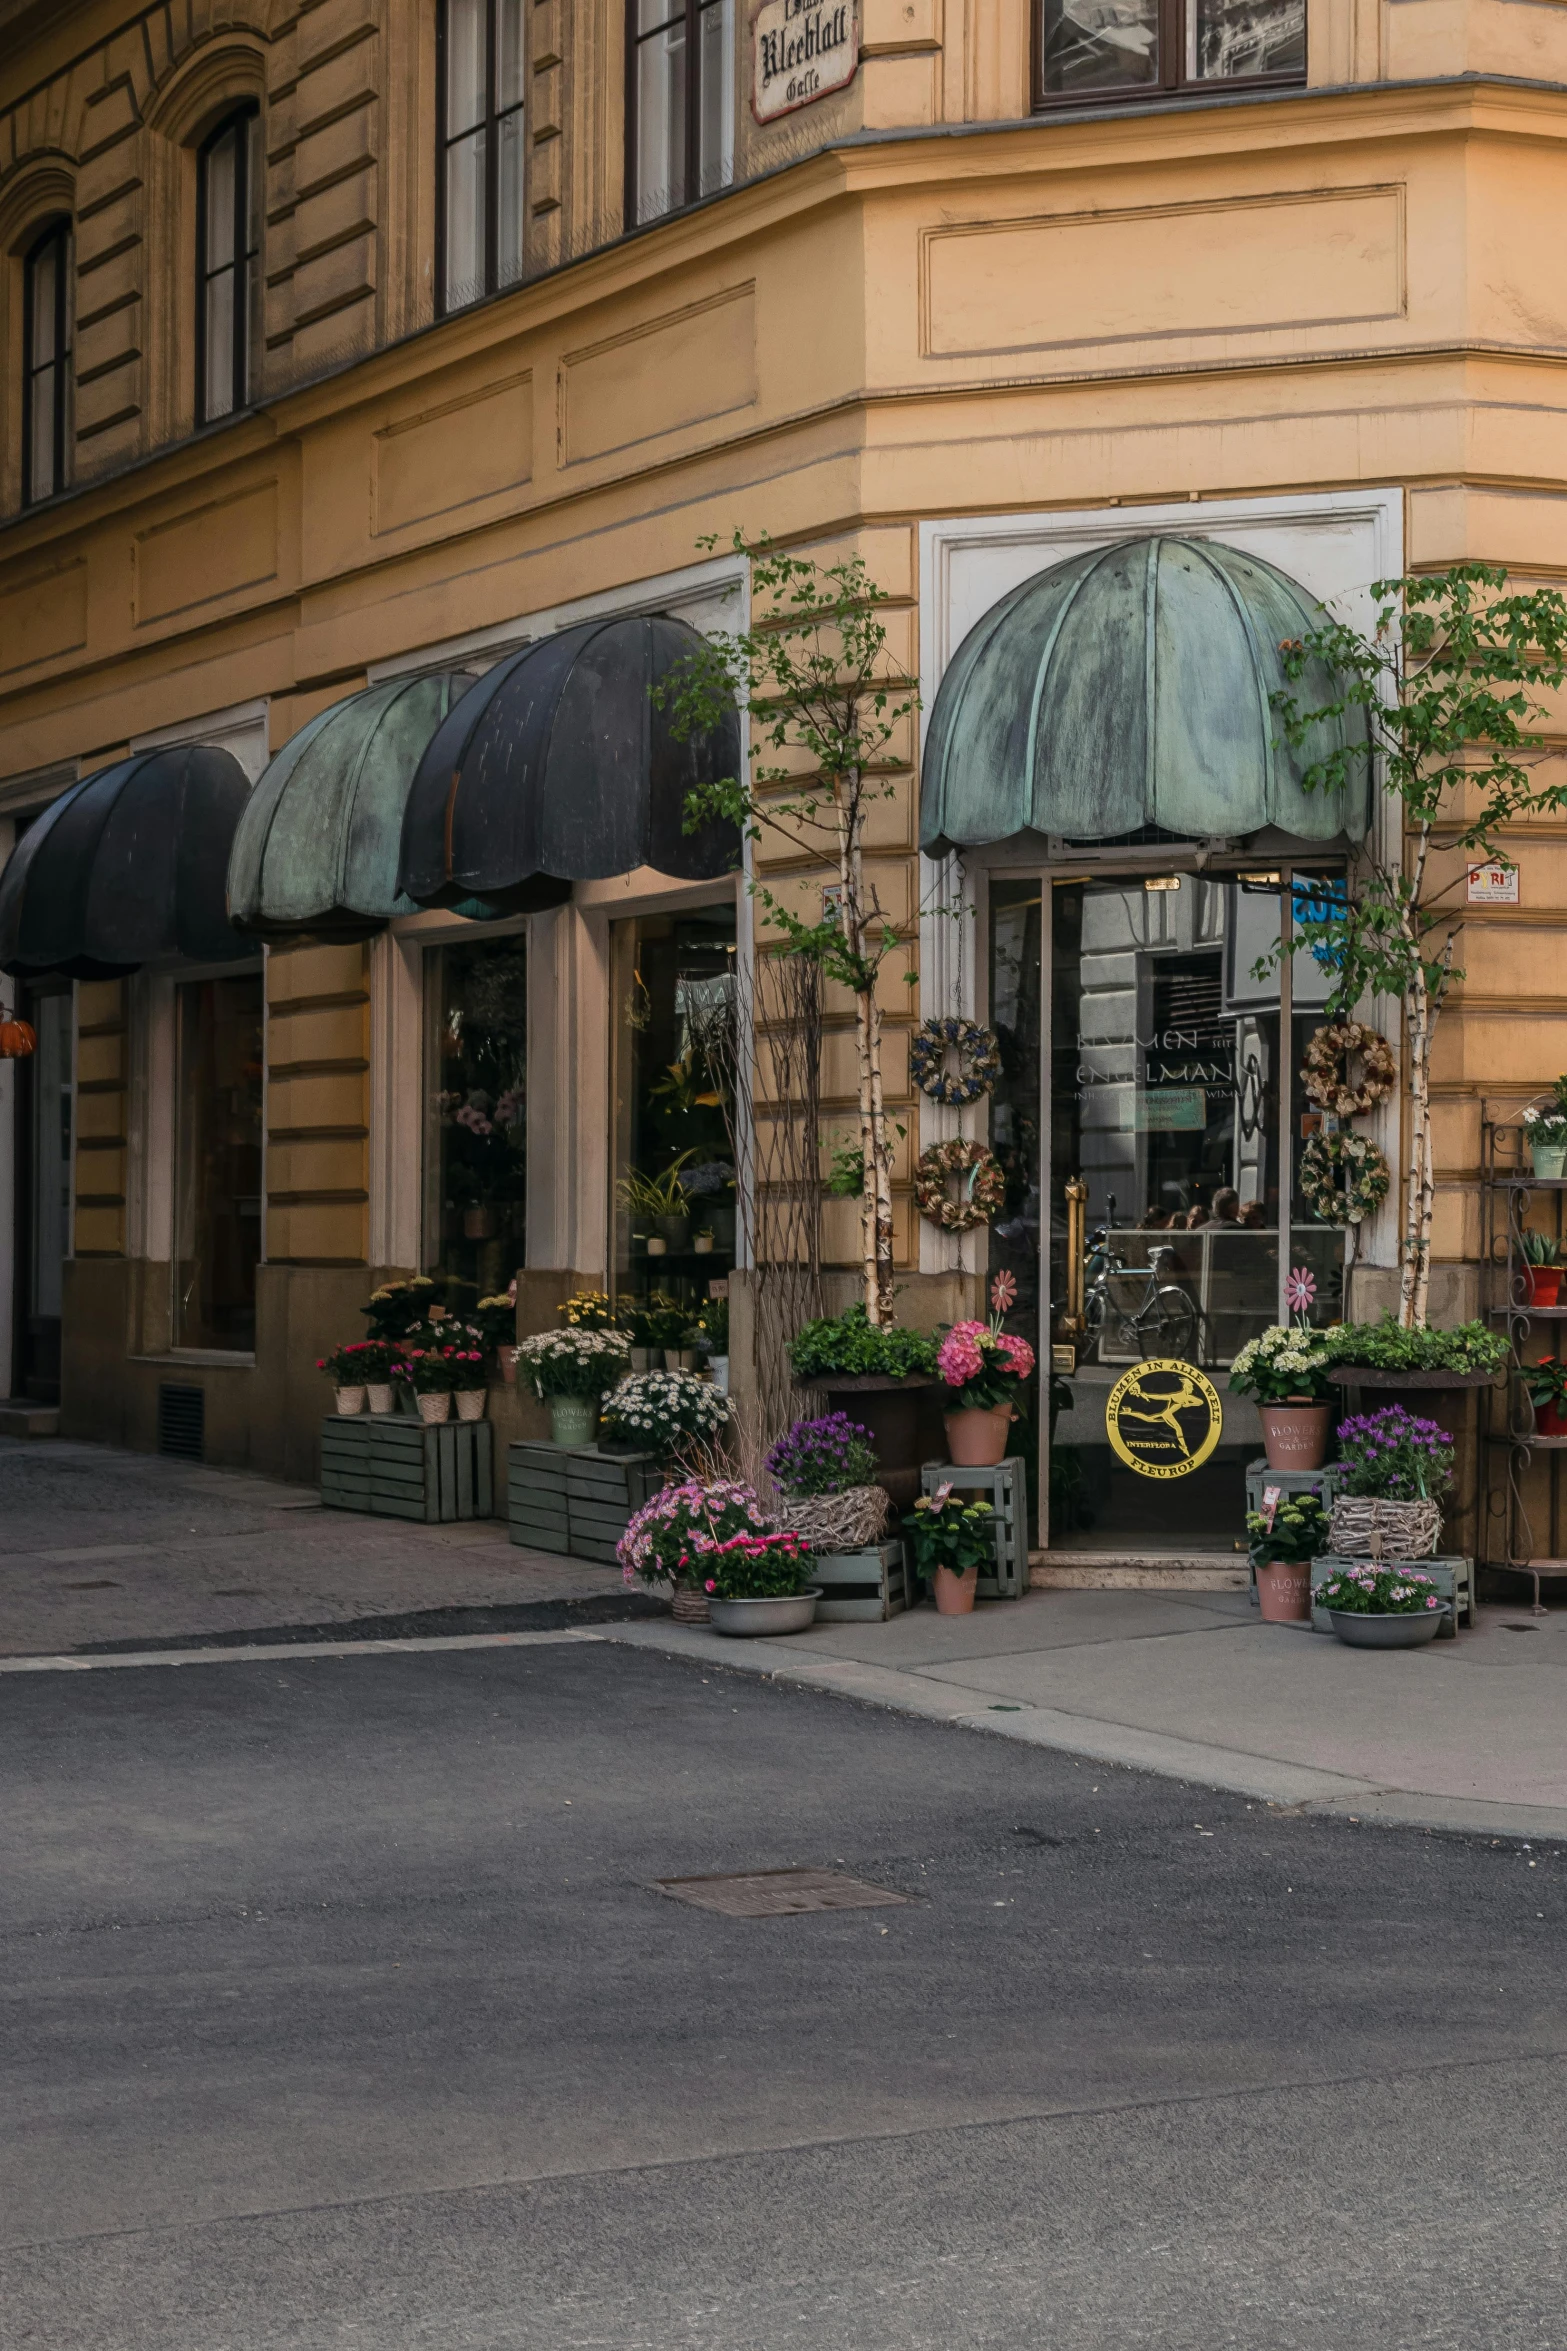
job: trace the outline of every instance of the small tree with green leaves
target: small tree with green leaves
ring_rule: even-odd
[[[879,972],[899,940],[864,862],[864,831],[869,806],[897,790],[890,747],[899,724],[917,707],[917,696],[891,660],[878,608],[889,600],[857,555],[827,566],[779,550],[766,535],[752,543],[737,529],[731,544],[750,561],[754,607],[749,629],[712,635],[655,690],[680,737],[707,731],[735,701],[750,714],[749,773],[703,785],[687,799],[687,829],[719,815],[736,824],[753,845],[767,836],[796,855],[809,852],[836,875],[814,922],[754,874],[747,885],[781,938],[784,953],[806,955],[853,993],[857,1050],[863,1299],[871,1323],[891,1323],[894,1296],[890,1137],[884,1099]]]
[[[1567,807],[1567,783],[1541,785],[1524,755],[1544,749],[1532,727],[1545,713],[1537,692],[1560,687],[1567,672],[1567,598],[1553,588],[1509,594],[1504,570],[1464,563],[1437,574],[1374,582],[1379,608],[1374,636],[1333,621],[1281,647],[1286,677],[1295,684],[1315,662],[1325,663],[1339,686],[1336,700],[1308,709],[1284,689],[1272,696],[1285,741],[1300,750],[1320,723],[1333,722],[1339,745],[1303,771],[1306,789],[1346,789],[1358,765],[1393,796],[1400,818],[1399,839],[1380,848],[1377,826],[1351,873],[1345,898],[1314,907],[1308,942],[1337,975],[1328,1017],[1349,1017],[1368,994],[1390,995],[1403,1003],[1409,1128],[1402,1189],[1400,1323],[1409,1329],[1427,1322],[1434,1190],[1430,1086],[1434,1034],[1451,986],[1465,976],[1453,959],[1465,912],[1459,899],[1471,861],[1511,863],[1500,835],[1518,819]]]

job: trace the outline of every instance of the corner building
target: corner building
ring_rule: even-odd
[[[1392,1293],[1393,1211],[1366,1229],[1356,1262],[1298,1200],[1299,1054],[1323,986],[1309,956],[1266,985],[1252,967],[1388,811],[1313,807],[1270,746],[1268,630],[1284,609],[1370,618],[1374,578],[1479,557],[1536,583],[1561,573],[1567,304],[1548,227],[1567,174],[1567,16],[1488,0],[806,0],[284,0],[0,0],[0,850],[80,874],[83,933],[38,935],[6,988],[40,1043],[0,1075],[0,1179],[16,1241],[0,1286],[0,1360],[17,1411],[57,1404],[63,1431],[310,1477],[324,1392],[314,1366],[381,1278],[425,1266],[491,1290],[517,1272],[527,1328],[575,1284],[635,1286],[625,1178],[724,1162],[723,1136],[678,1078],[693,1007],[726,987],[751,1001],[757,946],[742,884],[649,866],[566,875],[552,902],[486,917],[398,900],[384,830],[416,729],[517,649],[587,624],[645,615],[704,631],[747,613],[734,526],[829,560],[858,550],[888,595],[892,651],[922,697],[873,827],[876,883],[908,943],[887,981],[902,1312],[930,1323],[974,1306],[991,1262],[1019,1275],[1017,1323],[1050,1344],[1082,1218],[1152,1274],[1152,1229],[1214,1378],[1308,1264],[1323,1313],[1375,1313]],[[1519,831],[1520,902],[1473,910],[1437,1075],[1437,1319],[1479,1310],[1482,1126],[1551,1081],[1560,1065],[1567,825]],[[1251,1426],[1235,1411],[1211,1470],[1173,1492],[1120,1476],[1103,1445],[1103,1389],[1131,1355],[1109,1335],[1077,1355],[1054,1435],[1037,1426],[1041,1544],[1064,1555],[1228,1550]],[[196,841],[237,770],[280,807],[246,935],[204,931]],[[1008,1170],[1008,1206],[988,1232],[953,1239],[914,1210],[913,1159],[957,1131],[989,1136]],[[960,1117],[910,1087],[906,1044],[920,1019],[953,1011],[995,1024],[1007,1066],[993,1099]],[[749,1216],[718,1180],[702,1253],[668,1271],[696,1295],[730,1281],[735,1386],[747,1387]],[[827,1145],[853,1124],[850,1006],[828,995],[820,1085]],[[759,66],[803,17],[820,40],[793,96]],[[80,780],[118,769],[74,846],[50,809]],[[849,1295],[855,1203],[826,1202],[826,1255]],[[982,623],[989,652],[943,695],[955,658]],[[823,876],[773,866],[811,904]]]

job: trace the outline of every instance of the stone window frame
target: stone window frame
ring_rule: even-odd
[[[261,109],[258,99],[248,97],[228,109],[200,142],[196,152],[194,283],[195,323],[195,416],[198,427],[242,413],[254,399],[262,274],[264,162],[261,151]],[[231,398],[224,408],[211,407],[207,378],[208,308],[213,280],[227,269],[236,277],[232,333]],[[228,262],[212,269],[208,264],[212,159],[219,145],[232,134],[235,138],[235,180],[232,229],[234,249]]]
[[[40,505],[69,486],[74,300],[74,224],[69,214],[58,213],[34,227],[22,257],[21,355],[21,502],[24,509]],[[55,255],[52,331],[53,357],[41,366],[35,358],[37,266],[49,248]],[[34,487],[38,442],[37,379],[47,368],[55,372],[49,427],[52,452],[49,481],[43,489]]]
[[[1030,104],[1033,113],[1053,113],[1065,109],[1126,106],[1178,98],[1241,94],[1306,86],[1309,56],[1299,69],[1284,73],[1227,77],[1195,77],[1188,74],[1191,21],[1199,0],[1155,0],[1161,70],[1158,80],[1143,84],[1127,83],[1077,92],[1049,91],[1044,86],[1046,0],[1030,0]],[[1309,45],[1311,9],[1306,10],[1306,36]]]

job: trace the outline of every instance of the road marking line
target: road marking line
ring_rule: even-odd
[[[596,1642],[603,1635],[585,1627],[456,1636],[437,1636],[310,1643],[264,1643],[171,1650],[152,1650],[91,1656],[65,1655],[0,1658],[0,1673],[74,1672],[135,1667],[311,1659]]]

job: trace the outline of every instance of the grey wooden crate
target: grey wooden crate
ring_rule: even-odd
[[[996,1568],[994,1575],[979,1574],[976,1584],[977,1597],[1020,1599],[1028,1587],[1027,1507],[1026,1463],[1015,1455],[994,1466],[980,1467],[929,1462],[922,1466],[922,1491],[928,1495],[947,1482],[961,1498],[989,1500],[995,1528]]]
[[[352,1417],[331,1416],[323,1422],[321,1449],[321,1497],[324,1505],[434,1524],[493,1516],[493,1430],[488,1420],[451,1422],[432,1426],[393,1414]]]
[[[1472,1558],[1454,1555],[1405,1561],[1385,1560],[1380,1564],[1391,1567],[1406,1566],[1412,1571],[1430,1578],[1438,1594],[1452,1604],[1437,1638],[1455,1638],[1459,1616],[1471,1630],[1474,1623],[1474,1583]],[[1311,1620],[1314,1629],[1331,1635],[1333,1629],[1328,1611],[1315,1603],[1315,1592],[1328,1577],[1342,1570],[1365,1567],[1371,1563],[1364,1557],[1351,1558],[1324,1553],[1311,1563],[1312,1605]]]
[[[598,1447],[564,1448],[541,1442],[518,1443],[510,1447],[508,1486],[508,1523],[511,1541],[612,1566],[617,1546],[628,1520],[659,1487],[662,1475],[656,1455],[603,1452]]]
[[[818,1622],[883,1621],[909,1608],[909,1579],[903,1542],[896,1539],[850,1552],[817,1554],[812,1570],[812,1581],[823,1588],[815,1616]]]

